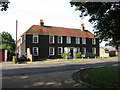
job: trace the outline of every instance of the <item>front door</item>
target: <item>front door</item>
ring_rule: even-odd
[[[72,57],[73,57],[73,48],[70,48],[70,52]]]

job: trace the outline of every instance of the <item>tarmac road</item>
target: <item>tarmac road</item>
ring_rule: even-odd
[[[109,66],[114,64],[118,64],[118,58],[114,59],[113,59],[97,60],[84,61],[68,62],[57,63],[41,64],[40,62],[33,64],[13,64],[15,65],[9,64],[3,64],[2,67],[2,76],[21,75],[33,74],[44,73],[57,72],[61,71],[74,70],[79,70],[81,68],[93,67],[102,66]]]
[[[117,57],[116,59],[97,60],[91,61],[86,61],[68,62],[57,63],[41,64],[40,62],[36,63],[26,64],[11,64],[3,63],[2,68],[2,87],[5,88],[89,88],[85,86],[77,83],[73,80],[72,79],[72,75],[73,73],[81,68],[96,67],[108,66],[115,65],[119,65]]]

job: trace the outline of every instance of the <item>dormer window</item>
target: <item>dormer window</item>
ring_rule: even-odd
[[[49,36],[49,43],[54,43],[54,36]]]
[[[33,43],[38,43],[38,35],[33,35]]]
[[[58,43],[61,44],[62,42],[62,36],[58,36]]]

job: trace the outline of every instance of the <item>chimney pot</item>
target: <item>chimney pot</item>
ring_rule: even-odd
[[[44,27],[44,23],[42,19],[40,19],[40,26],[43,27]]]
[[[81,25],[81,30],[84,31],[85,29],[83,22]]]

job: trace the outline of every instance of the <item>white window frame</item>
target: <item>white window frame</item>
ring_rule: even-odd
[[[80,52],[80,48],[78,46],[77,48],[77,52]]]
[[[92,49],[92,53],[95,54],[96,54],[96,48],[94,46]]]
[[[71,37],[69,36],[66,37],[67,44],[71,44]]]
[[[83,54],[86,53],[86,47],[82,47],[82,52]]]
[[[61,44],[62,44],[63,40],[62,36],[59,36],[58,35],[58,43]],[[59,37],[61,38],[61,41],[59,43]]]
[[[82,37],[82,44],[86,44],[86,38]]]
[[[80,44],[80,37],[76,37],[76,44]]]
[[[39,39],[38,41],[38,35],[33,35],[33,43],[38,43]],[[37,36],[37,42],[35,42],[34,38],[36,38]]]
[[[39,54],[38,47],[37,47],[33,47],[33,54],[34,56],[38,56]],[[37,55],[34,55],[34,49],[36,48],[37,50]]]
[[[51,35],[49,37],[49,43],[53,44],[54,42],[54,37],[55,36]],[[53,38],[52,42],[50,42],[50,38],[52,37]]]
[[[62,47],[58,47],[58,55],[61,55],[63,53],[63,48]],[[61,48],[61,54],[59,52],[59,48]]]
[[[92,44],[94,44],[95,46],[96,42],[96,38],[92,38]]]
[[[55,54],[55,48],[54,47],[50,47],[49,48],[49,55],[56,55]],[[53,49],[53,53],[51,54],[50,52],[51,48]]]

